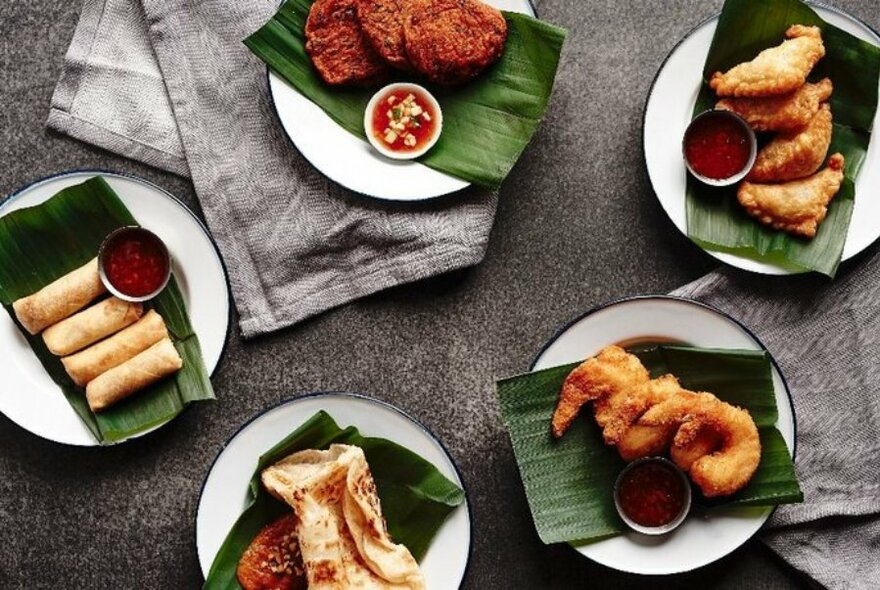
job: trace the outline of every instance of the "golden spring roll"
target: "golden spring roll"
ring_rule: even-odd
[[[143,314],[143,305],[139,303],[129,303],[114,297],[110,297],[46,329],[43,333],[43,339],[49,351],[58,356],[66,356],[78,351],[136,322]]]
[[[107,371],[88,383],[86,390],[87,399],[92,412],[99,412],[145,387],[179,370],[183,366],[183,362],[171,340],[166,337],[129,360]]]
[[[24,328],[33,335],[79,311],[100,295],[107,291],[98,274],[98,259],[94,258],[83,266],[61,277],[33,294],[15,301],[12,305],[17,318]]]
[[[104,372],[121,364],[169,335],[163,317],[153,310],[149,310],[140,320],[112,336],[77,353],[61,359],[68,374],[77,385],[83,386]]]

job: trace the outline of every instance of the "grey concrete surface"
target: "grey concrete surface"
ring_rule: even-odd
[[[570,30],[548,119],[506,183],[486,260],[475,268],[378,294],[277,334],[244,343],[234,330],[214,379],[218,401],[199,405],[156,433],[116,448],[84,449],[61,446],[36,438],[0,415],[0,588],[198,588],[202,582],[194,544],[194,514],[204,476],[219,449],[244,421],[267,407],[302,392],[331,389],[361,392],[392,402],[421,420],[447,444],[463,472],[473,506],[475,545],[465,588],[795,588],[808,583],[755,540],[719,562],[695,572],[663,579],[628,576],[597,566],[566,547],[542,545],[535,534],[506,433],[501,427],[493,384],[495,378],[525,370],[538,349],[563,323],[599,302],[631,294],[666,292],[711,270],[713,262],[675,230],[655,200],[642,162],[640,132],[643,105],[653,75],[672,46],[695,24],[719,10],[721,1],[543,0],[541,16]],[[0,163],[0,192],[5,194],[44,175],[71,168],[107,168],[140,175],[169,189],[198,211],[190,183],[43,130],[48,104],[78,13],[78,2],[6,0],[0,3]],[[875,27],[880,26],[875,0],[835,1]]]

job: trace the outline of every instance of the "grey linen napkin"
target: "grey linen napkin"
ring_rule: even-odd
[[[741,320],[764,342],[778,362],[788,382],[796,411],[797,430],[796,467],[805,496],[804,504],[780,506],[762,533],[760,539],[787,561],[819,583],[831,588],[864,589],[880,587],[880,398],[880,254],[875,247],[872,254],[840,272],[835,281],[816,276],[774,278],[758,277],[729,268],[713,273],[672,293],[709,303]]]
[[[355,195],[321,176],[290,144],[280,128],[269,99],[265,66],[241,42],[266,22],[277,8],[277,1],[242,2],[234,0],[85,0],[74,38],[66,56],[62,75],[53,97],[48,127],[145,163],[191,177],[206,218],[228,268],[243,335],[249,337],[288,326],[330,308],[380,290],[479,262],[484,255],[498,197],[478,189],[419,205],[390,205]]]

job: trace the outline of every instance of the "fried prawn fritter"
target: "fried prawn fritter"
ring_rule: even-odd
[[[717,451],[721,447],[722,439],[718,433],[711,429],[706,427],[698,420],[683,423],[675,434],[670,447],[670,458],[679,468],[686,472],[690,471],[691,467],[696,460]]]
[[[357,15],[364,34],[374,50],[378,55],[395,68],[405,71],[411,71],[412,67],[406,53],[403,26],[403,7],[410,0],[357,0]]]
[[[604,398],[594,403],[594,412],[597,423],[603,428],[603,437],[606,444],[611,445],[616,445],[630,428],[646,410],[680,391],[681,387],[677,379],[671,375],[665,375],[640,385],[624,390],[612,396]],[[604,401],[604,407],[599,406]],[[601,421],[600,414],[604,414]]]
[[[566,376],[552,420],[552,433],[557,438],[561,437],[570,426],[583,405],[591,401],[598,400],[643,384],[649,380],[649,374],[638,358],[617,346],[608,346],[600,351],[598,355],[583,362]]]
[[[365,37],[358,20],[355,0],[316,0],[312,6],[305,26],[306,50],[317,70],[326,83],[333,85],[353,85],[360,86],[378,84],[384,81],[390,74],[390,68],[374,51]]]
[[[672,424],[650,425],[641,424],[637,419],[629,426],[616,443],[619,455],[626,461],[631,461],[645,457],[665,454],[677,432],[677,425]],[[650,401],[639,416],[643,415],[648,409],[673,397],[694,398],[697,394],[681,387],[677,379],[670,375],[654,380],[657,384]]]
[[[683,425],[692,421],[699,422],[700,428],[690,427],[683,432],[680,428],[676,436],[679,445],[686,445],[694,440],[703,427],[717,433],[721,443],[717,450],[694,460],[690,466],[690,477],[707,498],[733,494],[747,485],[757,469],[761,456],[761,445],[757,428],[748,411],[720,401],[710,393],[700,393],[695,396],[675,396],[651,408],[638,421],[647,426],[672,425]]]
[[[819,224],[825,219],[828,204],[838,192],[843,181],[845,160],[840,153],[832,155],[825,169],[809,177],[780,184],[760,184],[749,182],[742,182],[737,192],[738,201],[745,209],[747,213],[765,224],[794,235],[810,238],[815,237]]]
[[[503,52],[507,34],[507,22],[500,11],[477,0],[409,0],[404,4],[403,17],[406,52],[413,67],[431,81],[443,85],[455,85],[471,79],[499,59]]]
[[[815,65],[826,53],[819,28],[793,24],[784,34],[788,38],[779,45],[765,50],[752,60],[738,65],[724,73],[718,72],[714,73],[709,82],[710,87],[720,96],[768,96],[789,93],[804,85],[807,77]]]
[[[716,103],[716,108],[732,111],[744,118],[755,131],[775,131],[790,132],[799,130],[809,124],[819,110],[821,104],[829,99],[833,91],[831,79],[826,78],[816,83],[806,83],[794,92],[785,95],[753,98],[724,98]]]
[[[758,152],[755,163],[747,178],[751,182],[779,182],[803,178],[811,175],[819,169],[824,161],[831,142],[832,132],[832,115],[830,107],[826,102],[820,109],[809,124],[802,130],[778,135]]]

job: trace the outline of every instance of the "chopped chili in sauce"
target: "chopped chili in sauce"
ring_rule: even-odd
[[[390,91],[377,102],[373,112],[373,132],[378,141],[391,151],[406,152],[417,151],[433,138],[436,127],[437,114],[425,94],[414,87]]]

